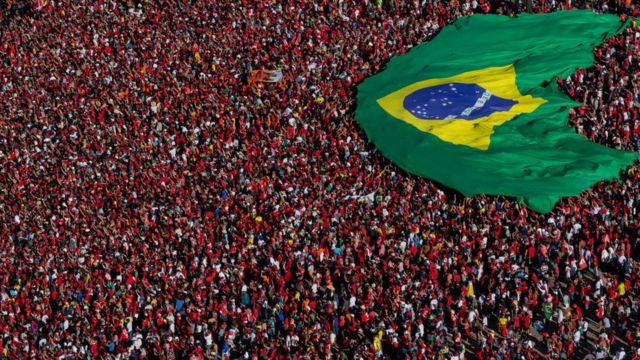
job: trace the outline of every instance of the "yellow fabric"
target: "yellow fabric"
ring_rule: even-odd
[[[473,283],[470,281],[469,280],[468,286],[467,297],[473,297],[474,295],[474,290]]]
[[[373,344],[374,350],[377,352],[382,351],[382,349],[381,340],[379,338],[375,337],[374,336]]]
[[[383,332],[380,330],[376,336],[374,336],[373,343],[374,350],[377,352],[382,351],[382,343],[381,341],[383,336]]]

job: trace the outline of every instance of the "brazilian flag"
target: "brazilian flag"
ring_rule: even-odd
[[[637,158],[637,154],[612,149],[590,142],[566,124],[569,108],[582,105],[569,99],[557,86],[555,79],[567,77],[578,68],[592,66],[594,48],[611,36],[623,30],[626,25],[613,15],[600,15],[587,11],[565,11],[549,14],[512,17],[496,15],[474,15],[460,18],[431,41],[416,47],[407,54],[393,58],[384,71],[364,81],[358,88],[356,119],[382,154],[407,171],[439,182],[470,196],[479,193],[517,197],[533,210],[549,212],[560,197],[577,195],[598,181],[615,177]]]

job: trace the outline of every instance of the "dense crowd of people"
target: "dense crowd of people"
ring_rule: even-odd
[[[374,0],[38,1],[6,4],[0,26],[0,358],[229,359],[353,359],[515,359],[556,358],[639,359],[640,170],[637,165],[624,170],[619,180],[601,182],[579,196],[562,200],[549,214],[537,214],[512,199],[488,196],[464,198],[430,181],[403,173],[377,152],[354,121],[355,87],[363,79],[382,70],[387,60],[426,40],[460,16],[481,12],[513,15],[526,9],[526,3],[478,0],[453,2]],[[640,44],[640,29],[633,25],[595,50],[596,65],[557,82],[562,89],[586,105],[570,110],[569,123],[592,141],[627,150],[639,150],[640,69],[636,55]],[[625,17],[637,15],[632,2],[533,1],[536,13],[583,6]],[[285,77],[279,83],[248,85],[251,70],[279,69]]]

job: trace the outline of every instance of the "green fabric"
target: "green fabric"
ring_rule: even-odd
[[[482,193],[486,194],[514,196],[536,211],[549,212],[560,197],[577,195],[598,181],[619,176],[620,171],[637,159],[637,154],[612,149],[590,142],[566,124],[569,108],[582,105],[569,99],[554,82],[556,77],[566,78],[578,69],[593,66],[593,49],[609,37],[623,30],[626,25],[613,15],[600,15],[587,11],[564,11],[550,14],[535,15],[524,14],[517,17],[494,15],[474,15],[460,18],[453,24],[444,28],[432,41],[419,45],[407,54],[393,58],[384,71],[364,81],[358,88],[356,119],[382,154],[406,171],[435,180],[468,196]],[[418,81],[455,76],[459,73],[514,64],[519,93],[543,98],[547,101],[532,112],[523,114],[494,128],[489,148],[485,151],[443,141],[387,114],[376,100]]]

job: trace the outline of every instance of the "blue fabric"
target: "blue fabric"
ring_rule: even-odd
[[[496,112],[507,111],[513,107],[517,102],[509,99],[505,99],[494,95],[480,86],[476,84],[448,83],[424,88],[417,90],[410,94],[404,99],[403,104],[404,108],[414,116],[420,119],[431,120],[460,119],[469,120],[473,120],[490,115]]]

